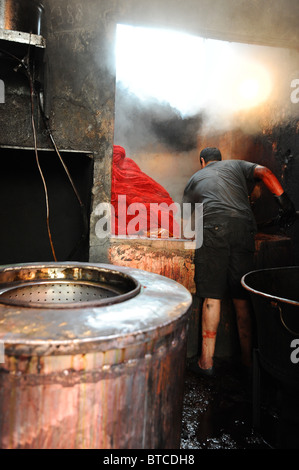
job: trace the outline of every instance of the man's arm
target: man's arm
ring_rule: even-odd
[[[293,223],[297,215],[295,208],[292,202],[276,177],[268,168],[260,165],[257,165],[254,170],[254,178],[262,180],[265,185],[269,190],[275,197],[275,199],[280,206],[282,223],[285,225],[289,225]]]
[[[276,196],[281,196],[284,192],[284,191],[280,183],[274,174],[266,167],[259,165],[255,167],[254,172],[254,178],[262,180],[265,185],[270,191],[270,192]]]

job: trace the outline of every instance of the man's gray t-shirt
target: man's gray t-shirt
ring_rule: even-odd
[[[254,170],[257,164],[241,160],[224,160],[209,162],[205,167],[194,174],[190,179],[185,189],[183,199],[183,203],[203,203],[203,216],[205,220],[210,219],[217,219],[220,217],[237,217],[245,219],[254,223],[254,217],[250,205],[248,193],[248,188],[254,185]]]

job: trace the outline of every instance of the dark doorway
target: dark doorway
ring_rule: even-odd
[[[27,262],[39,262],[54,261],[48,235],[45,191],[37,164],[34,150],[7,148],[1,148],[0,153],[2,162],[0,176],[0,219],[1,223],[0,238],[0,265]],[[56,255],[58,261],[76,260],[81,261],[88,261],[89,242],[87,221],[89,221],[91,192],[93,177],[93,159],[89,154],[76,152],[61,152],[61,156],[67,167],[83,206],[79,204],[78,198],[58,157],[54,151],[43,150],[38,152],[40,166],[43,172],[48,192],[49,212],[49,222],[52,239]],[[86,218],[83,217],[85,211]]]

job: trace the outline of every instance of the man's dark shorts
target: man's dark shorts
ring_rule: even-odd
[[[195,253],[195,279],[197,295],[203,298],[213,298],[220,299],[224,297],[227,292],[234,298],[242,299],[247,297],[247,291],[242,287],[241,282],[242,276],[253,269],[255,245],[255,227],[251,222],[244,219],[236,218],[230,218],[209,222],[204,222],[203,235],[203,245]]]

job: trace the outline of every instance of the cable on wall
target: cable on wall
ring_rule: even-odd
[[[45,195],[46,209],[46,219],[48,235],[53,258],[56,262],[57,260],[50,227],[50,210],[48,192],[46,181],[40,164],[37,146],[37,138],[35,121],[34,116],[35,111],[34,100],[34,95],[37,95],[38,104],[46,131],[51,141],[53,147],[62,165],[71,185],[79,204],[83,223],[83,231],[79,240],[66,259],[71,259],[77,251],[82,243],[86,240],[89,227],[87,214],[85,206],[82,201],[73,180],[56,144],[53,134],[49,125],[49,120],[45,114],[42,102],[43,92],[40,81],[35,81],[33,74],[30,69],[30,42],[29,44],[27,55],[22,59],[20,59],[14,55],[4,50],[0,49],[0,52],[7,55],[19,63],[14,69],[17,73],[18,69],[23,69],[29,81],[30,89],[31,117],[31,125],[33,134],[35,157],[37,165],[42,181]]]
[[[26,55],[23,59],[20,59],[14,55],[0,48],[0,52],[5,54],[13,59],[19,63],[13,70],[17,72],[20,68],[24,69],[26,75],[29,81],[30,91],[31,117],[31,124],[33,135],[35,157],[38,169],[42,180],[44,191],[45,196],[46,212],[46,220],[48,236],[52,254],[54,261],[57,261],[57,259],[54,247],[50,226],[50,211],[49,202],[48,191],[45,178],[42,170],[40,165],[38,152],[37,147],[37,142],[36,129],[34,115],[34,95],[33,78],[32,74],[30,70],[30,44],[29,42],[28,51]]]

